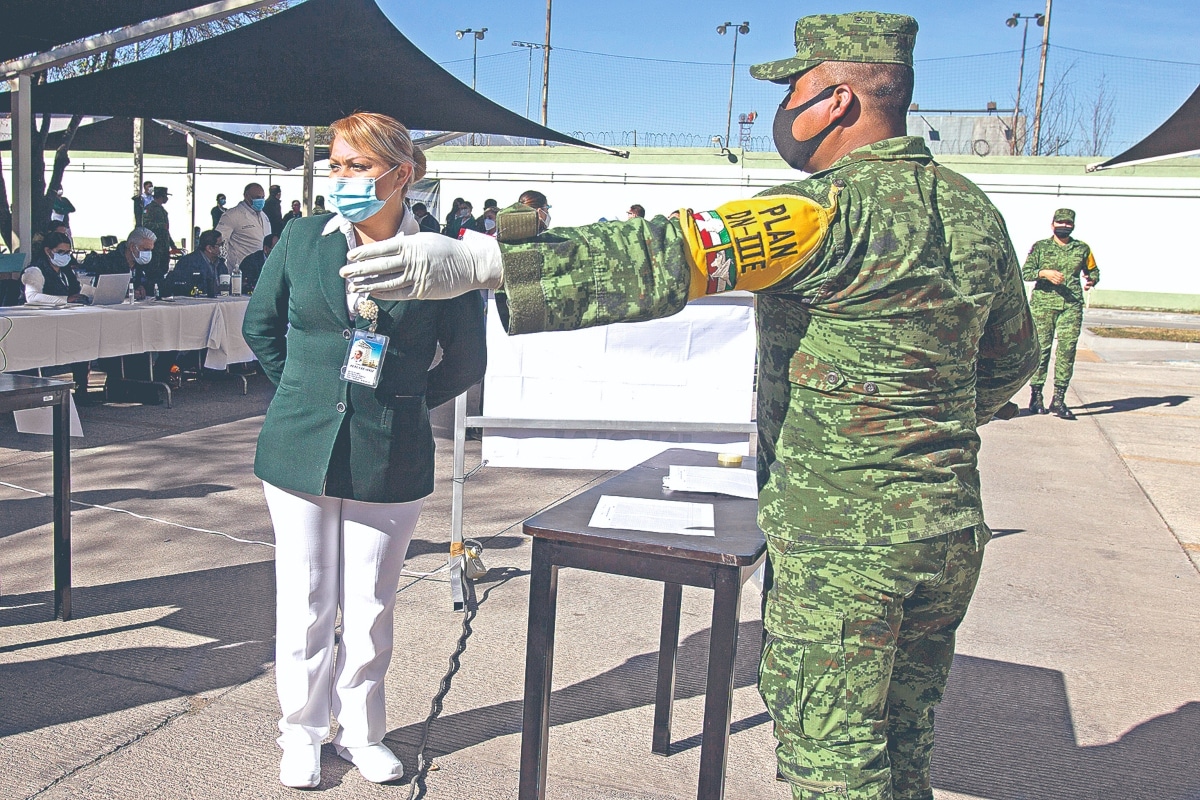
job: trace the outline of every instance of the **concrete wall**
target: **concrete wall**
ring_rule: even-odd
[[[944,157],[941,161],[972,178],[990,195],[1005,216],[1015,246],[1022,259],[1034,241],[1049,235],[1053,209],[1066,205],[1078,211],[1077,235],[1092,246],[1104,277],[1092,300],[1098,304],[1200,309],[1200,164],[1193,158],[1102,173],[1085,174],[1085,159],[975,158]],[[502,206],[513,202],[524,188],[538,188],[550,198],[554,225],[579,225],[603,219],[624,219],[629,204],[640,203],[653,215],[682,207],[706,209],[797,177],[773,154],[747,153],[734,165],[714,151],[641,149],[625,159],[568,148],[477,148],[441,147],[430,152],[429,176],[442,180],[442,213],[452,197],[465,196],[480,210],[485,198],[495,197]],[[132,224],[129,158],[76,153],[64,179],[66,194],[78,209],[71,222],[76,236],[125,235]],[[243,186],[251,180],[282,185],[284,208],[301,196],[301,176],[294,174],[202,162],[197,178],[197,223],[205,230],[211,223],[208,214],[218,192],[226,193],[231,204],[239,202]],[[170,188],[174,196],[168,207],[177,238],[186,231],[183,160],[147,158],[146,177]],[[326,179],[317,177],[315,193],[326,194]]]

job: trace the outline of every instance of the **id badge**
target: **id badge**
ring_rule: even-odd
[[[345,362],[341,370],[341,379],[373,387],[378,386],[389,337],[365,330],[355,330],[350,342]]]

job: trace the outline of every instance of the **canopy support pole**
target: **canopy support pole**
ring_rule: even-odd
[[[314,166],[315,156],[315,128],[307,125],[304,129],[304,157],[302,195],[306,215],[311,216],[313,211]]]
[[[197,140],[195,135],[190,132],[186,134],[187,152],[187,217],[189,221],[188,236],[192,242],[192,251],[196,249],[197,245],[196,224],[196,202],[195,189]]]
[[[14,185],[14,251],[18,250],[31,255],[33,201],[32,194],[32,144],[31,77],[29,73],[22,73],[9,81],[11,93],[12,174]]]
[[[135,202],[142,202],[140,198],[142,194],[144,179],[144,118],[135,118],[133,121],[132,146],[134,190],[134,196],[140,199]],[[140,214],[135,213],[135,225],[140,225]]]

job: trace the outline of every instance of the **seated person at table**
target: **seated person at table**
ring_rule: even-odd
[[[241,262],[240,269],[242,276],[242,293],[247,295],[252,294],[266,260],[275,245],[279,240],[279,236],[268,234],[263,241],[263,249],[250,254]]]
[[[80,291],[80,283],[72,267],[71,240],[66,234],[54,232],[43,237],[42,246],[34,256],[22,277],[26,303],[41,305],[64,305],[70,302],[86,302]]]
[[[135,285],[135,298],[139,300],[144,299],[145,270],[152,259],[156,236],[148,228],[138,227],[131,231],[126,240],[109,252],[94,254],[86,259],[82,269],[94,275],[132,273]]]
[[[217,297],[220,281],[220,276],[229,274],[225,260],[221,256],[221,250],[224,243],[220,233],[214,229],[200,233],[196,250],[179,259],[173,269],[166,277],[166,294],[177,296],[195,296],[202,295],[212,298]]]
[[[72,267],[71,240],[65,233],[51,232],[42,237],[42,246],[37,252],[22,277],[25,293],[25,299],[28,304],[58,306],[73,302],[89,302],[81,293],[79,281]],[[76,398],[82,401],[87,389],[88,362],[79,362],[68,365],[76,384]]]

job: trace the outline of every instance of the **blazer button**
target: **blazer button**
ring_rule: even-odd
[[[873,382],[867,381],[863,387],[865,392],[870,395],[877,393],[878,389],[877,385]]]
[[[336,406],[336,410],[340,413],[344,413],[346,410],[346,404],[343,402],[338,402]]]
[[[350,340],[352,335],[350,330],[346,328],[343,332],[343,338],[346,340]]]

